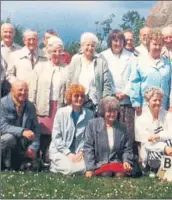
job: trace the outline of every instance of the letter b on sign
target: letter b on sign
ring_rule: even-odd
[[[164,156],[163,163],[163,169],[166,170],[172,170],[172,156]]]

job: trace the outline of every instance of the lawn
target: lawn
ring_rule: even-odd
[[[136,198],[144,198],[149,199],[153,198],[158,199],[172,199],[172,183],[169,183],[160,181],[156,178],[152,178],[144,177],[135,179],[133,178],[125,178],[121,179],[117,178],[96,178],[88,179],[82,176],[65,176],[58,174],[54,174],[46,172],[37,173],[29,172],[1,172],[1,199],[13,198],[16,199],[27,199],[25,198],[34,199],[38,198],[41,199],[43,198],[50,199],[54,198],[59,199],[111,199],[125,198],[128,199]]]

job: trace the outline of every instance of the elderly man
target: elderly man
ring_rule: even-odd
[[[38,48],[38,44],[39,40],[37,32],[36,32],[32,30],[26,30],[23,34],[23,38],[25,46],[21,49],[13,53],[10,58],[9,66],[7,72],[7,78],[11,83],[15,81],[14,80],[18,79],[21,80],[25,80],[29,85],[29,83],[31,79],[33,70],[38,63],[39,62],[43,62],[47,60],[42,51]]]
[[[5,167],[9,168],[11,165],[10,160],[11,160],[10,156],[12,148],[13,152],[17,152],[18,157],[14,157],[16,161],[20,162],[21,157],[27,157],[33,160],[36,156],[36,152],[38,151],[39,147],[39,132],[40,132],[37,120],[35,107],[28,99],[28,87],[26,82],[17,80],[12,85],[11,91],[8,95],[1,99],[1,148]]]
[[[52,36],[57,36],[57,33],[52,29],[48,29],[45,33],[43,41],[44,46],[43,51],[46,55],[46,47],[48,43],[48,39]]]
[[[128,30],[126,30],[125,32],[124,30],[124,35],[126,43],[125,45],[125,49],[133,53],[135,57],[136,56],[137,57],[139,53],[135,48],[134,33],[132,31]]]
[[[172,66],[172,26],[170,27],[169,25],[168,27],[164,27],[162,30],[162,32],[164,39],[164,46],[162,50],[162,54],[161,55],[168,58]]]
[[[46,56],[46,47],[48,43],[48,39],[52,36],[56,36],[59,37],[58,35],[54,30],[50,29],[49,31],[48,29],[45,33],[43,42],[44,46],[43,51]],[[71,60],[71,56],[70,55],[67,51],[63,50],[61,58],[61,63],[65,64],[69,64]]]
[[[15,30],[13,25],[9,23],[5,23],[1,25],[1,53],[2,56],[8,65],[10,55],[11,53],[21,48],[21,47],[13,42],[15,34]],[[9,65],[5,66],[8,67],[8,66]]]
[[[140,38],[140,43],[141,43],[140,45],[136,47],[136,49],[139,53],[139,57],[141,55],[148,55],[148,51],[147,46],[149,38],[151,31],[152,30],[148,27],[144,27],[140,29],[139,40]]]

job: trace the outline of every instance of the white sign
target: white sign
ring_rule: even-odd
[[[172,156],[163,156],[161,162],[161,168],[164,170],[170,170],[171,172],[172,168]]]

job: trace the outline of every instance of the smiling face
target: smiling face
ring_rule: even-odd
[[[149,52],[151,56],[155,59],[160,58],[161,51],[163,46],[163,41],[161,40],[151,40],[149,46]]]
[[[62,47],[58,45],[58,46],[51,47],[50,60],[51,58],[52,63],[56,65],[57,64],[59,63],[62,55],[63,49]]]
[[[86,56],[84,57],[91,59],[89,58],[93,58],[95,51],[96,46],[95,42],[91,40],[88,40],[83,43],[81,49],[82,47],[83,54]]]
[[[148,103],[149,108],[152,113],[154,114],[159,113],[162,103],[162,99],[161,95],[157,94],[154,94],[147,103]]]
[[[27,101],[28,95],[28,87],[26,83],[24,82],[19,81],[15,83],[14,82],[13,88],[12,86],[11,92],[13,96],[18,102],[23,103],[26,99]]]
[[[122,50],[124,46],[124,41],[120,39],[113,39],[112,42],[112,50],[114,54],[119,54]]]
[[[146,46],[149,40],[149,38],[151,31],[148,27],[144,27],[146,28],[141,29],[140,34],[140,42],[145,46]]]
[[[125,32],[124,34],[126,42],[125,48],[130,51],[133,50],[134,46],[134,35],[130,32]]]
[[[164,36],[164,44],[167,48],[168,49],[172,49],[172,34],[168,34]]]
[[[83,93],[76,93],[72,95],[72,106],[78,109],[79,108],[81,108],[83,106],[85,98],[85,94]]]
[[[24,43],[30,51],[35,51],[37,49],[39,40],[37,35],[35,34],[33,33],[35,32],[29,32],[31,33],[26,33],[28,34],[24,36]]]
[[[2,40],[3,40],[5,44],[11,44],[12,45],[14,37],[14,29],[12,25],[8,24],[4,24],[3,26],[2,24],[1,33]]]
[[[107,124],[113,124],[116,119],[117,119],[118,112],[116,111],[105,111],[105,116],[104,117]]]

